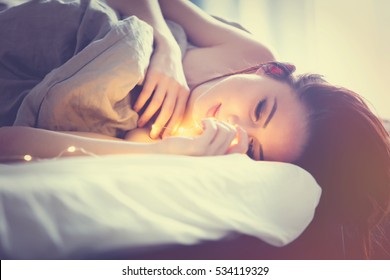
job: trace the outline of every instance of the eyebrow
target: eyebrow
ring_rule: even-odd
[[[277,101],[275,97],[274,99],[274,103],[270,113],[267,118],[265,122],[264,123],[263,128],[265,128],[271,120],[275,113],[277,109]]]

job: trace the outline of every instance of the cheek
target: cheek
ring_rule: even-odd
[[[207,91],[203,94],[205,99],[215,99],[213,100],[225,99],[229,96],[235,93],[239,93],[242,89],[242,80],[232,76],[233,77],[229,77],[224,80],[219,82],[214,85]]]
[[[206,98],[202,95],[195,100],[193,110],[193,117],[197,119],[199,118],[203,118],[204,113],[203,112],[207,106],[207,98]]]
[[[201,116],[205,116],[209,108],[218,104],[222,102],[221,117],[223,113],[228,115],[242,113],[242,111],[248,111],[251,103],[254,102],[253,96],[258,94],[258,88],[249,86],[252,84],[241,78],[232,77],[218,83],[206,91],[195,100],[194,105],[194,115]]]
[[[210,89],[206,91],[197,98],[194,103],[194,110],[193,108],[194,115],[196,115],[204,117],[206,114],[208,109],[212,106],[213,106],[222,100],[226,99],[223,90],[221,90],[221,87],[217,85]]]

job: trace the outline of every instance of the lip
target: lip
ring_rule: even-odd
[[[206,116],[208,118],[215,118],[222,104],[223,103],[219,103],[219,104],[212,107],[207,111]]]

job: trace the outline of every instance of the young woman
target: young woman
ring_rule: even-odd
[[[330,225],[338,227],[344,236],[352,236],[355,241],[345,257],[362,258],[369,254],[370,231],[387,215],[390,202],[390,151],[389,136],[379,120],[358,95],[346,89],[330,85],[317,75],[293,76],[294,66],[276,62],[272,52],[262,44],[252,38],[250,34],[224,24],[209,16],[187,1],[174,0],[146,1],[106,1],[124,17],[134,15],[149,23],[154,29],[155,48],[142,89],[133,108],[140,113],[138,129],[129,132],[124,140],[86,133],[63,133],[31,128],[13,127],[0,127],[0,155],[5,159],[29,154],[33,157],[46,158],[55,157],[69,146],[74,146],[98,155],[121,153],[161,153],[197,156],[236,153],[248,153],[253,159],[288,162],[296,164],[309,171],[324,189],[317,215],[319,233]],[[183,27],[189,40],[198,47],[188,50],[182,62],[180,50],[163,18],[175,21]],[[180,126],[185,132],[182,136]]]

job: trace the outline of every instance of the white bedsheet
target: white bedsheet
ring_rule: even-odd
[[[291,164],[271,162],[254,162],[244,155],[232,155],[203,158],[180,156],[144,155],[70,158],[12,165],[0,165],[0,249],[3,258],[42,259],[78,258],[97,253],[127,248],[129,252],[146,249],[155,246],[173,244],[195,244],[205,240],[218,240],[235,232],[255,236],[272,245],[281,246],[289,243],[301,234],[311,221],[320,198],[321,190],[311,175],[302,169]]]

